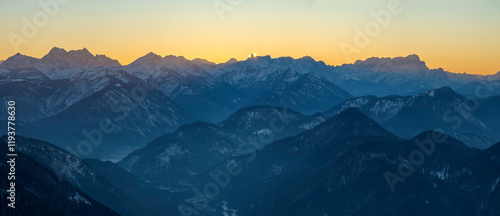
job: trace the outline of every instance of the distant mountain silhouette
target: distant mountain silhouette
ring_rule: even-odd
[[[458,138],[472,146],[483,149],[488,147],[494,143],[493,141],[500,141],[500,136],[496,133],[499,129],[497,121],[500,117],[494,110],[500,105],[499,97],[491,97],[486,99],[478,100],[478,107],[471,107],[473,103],[465,97],[458,94],[448,87],[444,87],[433,90],[429,90],[419,94],[411,96],[391,96],[379,98],[371,96],[350,99],[336,106],[324,114],[328,117],[330,117],[349,107],[356,107],[369,116],[373,118],[390,131],[400,136],[407,138],[415,136],[423,131],[428,130],[441,129],[453,136]]]

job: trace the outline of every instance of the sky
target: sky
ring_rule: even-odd
[[[126,65],[151,51],[163,56],[170,55],[184,56],[188,59],[201,58],[218,63],[225,62],[232,58],[243,60],[251,53],[275,57],[286,56],[297,58],[309,56],[331,65],[340,65],[371,57],[393,57],[417,54],[431,68],[440,68],[457,73],[492,74],[500,72],[500,0],[417,0],[206,0],[11,0],[0,0],[0,60],[4,60],[18,52],[41,59],[53,46],[71,50],[86,48],[94,54],[104,54]]]

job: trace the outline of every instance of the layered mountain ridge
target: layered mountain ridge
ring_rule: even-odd
[[[289,108],[308,115],[328,110],[339,104],[367,100],[373,96],[387,100],[390,95],[415,96],[447,85],[462,94],[485,98],[485,104],[494,104],[494,96],[498,93],[495,76],[483,76],[451,73],[440,69],[429,69],[417,55],[393,58],[371,58],[340,66],[331,66],[307,56],[297,59],[288,57],[272,58],[268,56],[259,56],[240,61],[233,59],[225,63],[217,64],[201,59],[189,60],[181,56],[160,56],[151,52],[128,65],[122,66],[116,61],[104,56],[91,54],[87,49],[68,51],[58,48],[54,48],[41,59],[16,54],[0,65],[0,96],[4,101],[15,100],[24,110],[18,114],[19,120],[26,124],[26,131],[52,131],[53,121],[57,120],[65,134],[80,134],[84,130],[100,129],[98,124],[88,124],[89,120],[98,122],[111,120],[117,124],[117,131],[126,138],[106,141],[104,145],[114,146],[119,143],[123,146],[131,146],[125,143],[140,143],[125,152],[141,146],[165,133],[174,131],[181,125],[200,120],[216,125],[225,120],[240,109],[249,106],[262,105]],[[466,119],[476,129],[448,132],[468,143],[476,142],[478,147],[484,148],[498,140],[492,131],[478,131],[496,123]],[[44,132],[24,134],[36,138],[47,139],[63,147],[85,139],[56,138]],[[397,106],[406,99],[394,99],[387,112],[399,112]],[[405,137],[415,136],[423,127],[409,131],[394,132]],[[383,111],[375,115],[369,115],[379,121],[387,121],[380,115],[387,115]],[[137,125],[137,130],[128,130],[124,125],[133,122]],[[5,120],[7,113],[2,111],[0,116]],[[457,102],[458,109],[468,108]],[[104,152],[96,157],[104,157],[109,153]],[[482,85],[477,95],[477,83]],[[487,111],[491,112],[490,106],[483,106]],[[157,119],[156,114],[161,114],[162,118]],[[117,110],[112,107],[123,107]],[[144,93],[148,96],[138,96]]]

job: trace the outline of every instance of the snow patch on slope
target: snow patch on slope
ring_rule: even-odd
[[[159,155],[160,163],[161,165],[170,164],[170,162],[173,158],[178,157],[182,157],[182,156],[190,153],[189,151],[181,147],[177,144],[174,144],[165,149],[164,152]]]
[[[68,198],[71,201],[73,201],[79,204],[82,203],[88,205],[92,205],[87,199],[83,197],[78,193],[76,193],[76,194]]]

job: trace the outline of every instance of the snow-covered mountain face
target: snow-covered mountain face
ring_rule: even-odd
[[[222,64],[215,64],[203,59],[188,60],[181,56],[170,56],[162,57],[153,53],[150,53],[123,67],[124,70],[158,88],[169,97],[172,91],[177,88],[185,88],[183,83],[197,77],[211,77],[205,79],[210,83],[227,83],[242,88],[251,88],[252,84],[261,84],[272,76],[274,72],[292,69],[300,74],[315,73],[326,78],[331,82],[347,90],[354,95],[358,95],[371,93],[377,96],[384,96],[390,94],[406,94],[424,89],[431,89],[446,86],[457,87],[476,80],[484,79],[485,77],[476,75],[458,74],[447,72],[441,69],[430,70],[422,60],[416,55],[411,55],[406,57],[388,58],[371,58],[351,64],[333,67],[307,56],[299,59],[295,59],[288,57],[272,58],[268,56],[250,58],[244,61],[238,61],[234,59]],[[69,78],[83,69],[92,69],[106,67],[117,67],[121,65],[116,61],[102,55],[93,56],[87,49],[78,50],[69,52],[59,48],[53,48],[48,54],[41,59],[34,58],[17,54],[6,60],[0,67],[0,71],[10,71],[19,67],[34,67],[43,72],[52,79]],[[407,87],[408,83],[414,86]],[[253,87],[259,89],[259,85]]]
[[[424,71],[429,70],[425,63],[421,61],[417,55],[410,55],[406,57],[386,58],[376,58],[378,57],[369,58],[363,61],[358,59],[353,65],[366,70],[371,70],[377,72],[384,72],[403,73],[420,72]]]
[[[11,70],[3,69],[1,68],[1,64],[5,61],[1,60],[3,61],[0,61],[0,78],[4,78],[8,73],[10,73]]]
[[[49,98],[58,90],[60,86],[64,84],[64,81],[60,80],[50,80],[48,77],[38,70],[34,68],[18,68],[8,73],[4,78],[0,80],[0,99],[6,103],[8,101],[15,101],[16,105],[23,108],[22,112],[17,112],[16,116],[16,120],[22,122],[34,122],[48,117],[51,109],[50,101]],[[1,106],[0,118],[4,120],[7,119],[7,110],[6,106]]]
[[[33,67],[21,67],[11,71],[11,72],[6,74],[4,78],[3,82],[12,82],[19,81],[32,80],[36,80],[42,82],[50,80],[46,75],[37,69]]]
[[[377,121],[390,131],[401,137],[410,138],[415,136],[422,131],[429,130],[440,129],[474,147],[484,149],[500,140],[500,138],[495,131],[500,130],[496,121],[500,119],[500,116],[492,111],[500,104],[498,97],[492,97],[484,100],[478,101],[479,105],[476,109],[471,109],[469,102],[466,97],[459,95],[450,88],[445,87],[439,89],[427,91],[423,93],[411,96],[391,96],[379,98],[372,96],[359,97],[347,100],[326,112],[324,116],[333,116],[350,107],[356,107],[369,116]]]
[[[316,72],[326,74],[331,67],[326,65],[322,62],[317,62],[308,56],[300,59],[284,58],[273,59],[268,56],[252,58],[245,61],[230,60],[226,63],[216,65],[205,60],[197,59],[190,61],[181,57],[169,56],[163,57],[150,53],[123,68],[131,73],[143,79],[149,84],[157,88],[176,102],[201,116],[206,121],[216,123],[228,117],[232,113],[243,107],[263,94],[271,90],[283,89],[294,83],[301,76],[306,73]]]
[[[49,63],[58,70],[71,69],[75,68],[96,67],[120,66],[119,62],[103,55],[93,55],[85,48],[81,50],[77,50],[67,51],[63,49],[57,48],[53,48],[49,53],[42,58],[42,62]]]
[[[116,68],[106,68],[98,70],[85,70],[76,74],[70,79],[50,79],[42,72],[35,68],[27,68],[21,67],[8,73],[6,77],[0,80],[0,97],[5,101],[14,100],[21,111],[16,114],[16,121],[27,123],[19,126],[26,128],[20,134],[53,142],[63,148],[70,147],[76,150],[78,142],[90,139],[82,131],[100,130],[103,144],[97,143],[88,155],[79,155],[85,157],[102,158],[118,152],[129,152],[141,146],[164,133],[176,130],[180,126],[195,121],[195,115],[184,109],[161,92],[141,79]],[[112,132],[102,133],[103,120],[113,128]],[[7,119],[6,106],[2,106],[0,110],[4,110],[0,115],[1,119]]]
[[[131,74],[140,78],[150,85],[156,88],[182,106],[190,111],[199,115],[201,119],[215,123],[221,120],[231,113],[235,111],[240,107],[237,103],[237,100],[218,94],[230,89],[229,92],[234,90],[223,84],[217,84],[214,80],[212,72],[216,68],[215,64],[202,59],[188,60],[182,57],[172,56],[162,57],[153,53],[150,53],[122,68]]]
[[[313,73],[308,73],[295,79],[297,80],[283,89],[278,89],[272,90],[250,103],[252,105],[264,105],[282,107],[287,107],[305,114],[313,114],[317,112],[322,112],[352,97],[349,93],[343,90],[319,75]]]
[[[429,69],[424,62],[420,60],[418,56],[411,55],[407,57],[387,58],[370,58],[364,61],[360,60],[353,64],[339,66],[334,68],[345,83],[338,85],[354,95],[367,95],[384,96],[397,94],[400,95],[405,95],[424,90],[433,89],[445,86],[456,88],[469,82],[473,81],[472,76],[466,74],[460,75],[448,73],[441,69]],[[482,78],[480,77],[473,77],[476,79]]]
[[[295,59],[288,57],[282,57],[273,59],[269,56],[264,56],[262,57],[249,58],[245,61],[236,62],[232,63],[220,64],[218,68],[213,73],[218,75],[220,79],[228,83],[244,88],[252,88],[252,84],[260,84],[264,81],[273,81],[273,73],[275,77],[277,71],[285,71],[291,68],[296,74],[317,73],[321,75],[328,73],[331,67],[326,65],[322,62],[317,62],[313,59],[309,57],[305,57],[300,59]],[[255,88],[262,87],[259,85],[253,87]]]
[[[205,87],[211,74],[209,72],[215,68],[215,64],[206,60],[200,59],[188,60],[181,56],[171,56],[162,57],[153,53],[149,53],[133,62],[129,65],[125,66],[124,70],[128,71],[129,73],[142,79],[151,85],[157,88],[165,94],[173,99],[180,94],[189,94]],[[203,77],[203,81],[199,79]]]
[[[130,73],[143,79],[149,84],[157,88],[178,103],[205,118],[204,120],[216,123],[228,117],[232,113],[270,91],[283,89],[295,83],[300,76],[309,73],[314,73],[336,80],[332,72],[332,67],[308,57],[297,59],[286,57],[274,59],[268,56],[250,58],[244,61],[231,60],[226,63],[216,65],[206,61],[197,59],[190,61],[180,57],[168,56],[163,58],[150,52],[124,68]]]
[[[493,75],[487,76],[487,80],[496,81],[500,80],[500,72],[497,73]]]
[[[33,67],[43,72],[44,74],[52,79],[65,79],[70,78],[77,73],[87,69],[91,69],[107,67],[117,67],[121,66],[119,62],[103,55],[92,55],[87,49],[67,51],[59,48],[53,48],[50,52],[41,59],[25,56],[19,53],[9,58],[3,63],[0,66],[0,70],[7,71],[11,71],[21,67]]]
[[[217,85],[222,85],[226,84],[237,89],[268,90],[273,86],[274,77],[280,76],[276,72],[283,72],[291,69],[299,75],[309,73],[315,73],[325,78],[354,95],[362,95],[369,94],[379,96],[395,94],[407,95],[415,92],[447,86],[457,88],[472,81],[486,79],[482,76],[450,73],[440,69],[431,70],[415,55],[393,58],[372,58],[349,65],[344,65],[335,67],[329,66],[320,61],[316,61],[310,57],[295,59],[288,57],[272,58],[268,56],[250,58],[244,61],[238,61],[234,59],[222,64],[217,64],[201,59],[188,60],[182,57],[172,56],[162,57],[150,52],[122,69],[144,80],[173,99],[177,96],[195,97],[197,91],[205,91],[209,89],[217,89]],[[16,68],[25,66],[34,67],[43,72],[52,79],[61,78],[69,78],[85,69],[92,69],[106,67],[118,67],[119,63],[104,56],[94,56],[86,49],[68,52],[62,49],[54,48],[42,60],[18,54],[6,60],[0,67],[4,74]],[[295,79],[297,76],[290,76],[289,79]]]
[[[329,83],[323,82],[314,84],[313,88],[305,89],[308,85],[297,86],[297,80],[306,73],[318,74],[338,86],[355,95],[368,93],[378,95],[399,94],[410,94],[448,84],[454,85],[471,79],[458,79],[457,77],[470,78],[471,75],[452,74],[441,70],[429,70],[421,60],[415,55],[403,58],[387,59],[373,58],[350,65],[335,67],[328,66],[309,57],[294,59],[287,57],[273,59],[268,56],[252,58],[242,61],[232,60],[226,63],[216,65],[205,60],[197,59],[191,61],[182,57],[170,56],[163,57],[150,53],[121,68],[141,79],[193,113],[197,113],[202,119],[214,123],[218,123],[240,108],[250,104],[255,100],[282,96],[283,100],[277,104],[268,102],[254,103],[281,106],[285,106],[307,113],[319,111],[346,98],[343,93],[337,98],[324,103],[323,99],[331,96],[320,92],[333,90]],[[44,102],[48,107],[41,110],[47,113],[40,116],[54,115],[80,100],[102,88],[105,81],[97,81],[96,78],[103,77],[97,73],[105,73],[102,67],[118,67],[118,63],[103,56],[94,56],[86,49],[68,52],[55,47],[42,60],[16,54],[0,66],[4,70],[2,82],[22,79],[42,79],[60,77],[71,78],[70,81]],[[324,104],[314,109],[307,108],[312,102]],[[23,65],[31,65],[30,70],[20,69]],[[336,89],[337,94],[343,91]],[[321,89],[316,88],[321,84]]]
[[[0,88],[5,89],[0,95],[6,100],[14,100],[23,107],[24,111],[20,113],[18,117],[22,121],[31,122],[58,114],[74,104],[88,97],[105,88],[110,87],[113,81],[118,81],[126,83],[133,83],[136,87],[146,84],[140,79],[130,75],[123,71],[111,69],[104,69],[97,71],[92,70],[88,71],[83,71],[77,74],[70,79],[59,79],[51,80],[43,73],[35,68],[29,68],[21,67],[10,72],[0,82]],[[113,84],[122,86],[118,83]],[[147,88],[154,89],[152,86]]]
[[[175,56],[171,55],[163,57],[153,53],[148,53],[148,54],[140,58],[128,65],[123,68],[128,71],[132,74],[142,79],[155,78],[165,75],[163,73],[155,73],[160,70],[170,70],[175,71],[179,74],[183,76],[187,76],[191,75],[198,76],[202,76],[206,75],[207,71],[213,68],[216,64],[206,60],[200,59],[188,60],[181,56]]]
[[[462,97],[455,93],[449,88],[442,88],[440,89],[427,91],[418,95],[410,96],[391,96],[380,98],[372,96],[367,96],[355,98],[347,100],[325,113],[328,116],[333,116],[350,107],[355,107],[363,111],[366,110],[371,117],[380,122],[387,121],[400,113],[402,109],[416,105],[421,106],[418,102],[424,102],[427,104],[434,103],[438,106],[433,106],[428,108],[441,110],[443,111],[458,104],[463,97]],[[448,100],[446,101],[438,101],[440,100]]]
[[[158,136],[176,129],[180,126],[195,120],[191,114],[156,89],[150,86],[140,79],[129,74],[124,71],[107,70],[96,72],[84,72],[76,76],[66,85],[61,88],[61,92],[50,97],[51,110],[61,110],[48,118],[29,124],[38,129],[25,130],[23,135],[46,140],[65,148],[69,147],[76,149],[81,141],[92,140],[96,137],[91,138],[82,131],[97,131],[101,140],[89,149],[88,153],[81,155],[82,157],[101,158],[120,152],[140,147]],[[103,124],[108,125],[103,129]]]
[[[40,59],[35,58],[23,55],[19,53],[18,53],[13,56],[10,57],[6,60],[0,65],[1,69],[6,70],[12,70],[16,69],[20,67],[33,67],[40,68],[44,66],[40,63]]]
[[[109,69],[102,69],[100,70],[94,70],[84,71],[77,74],[70,79],[66,81],[64,85],[60,86],[58,90],[49,98],[50,104],[52,108],[50,115],[54,115],[59,113],[74,104],[106,88],[119,87],[125,86],[121,84],[130,84],[130,87],[134,88],[143,87],[148,89],[154,89],[153,87],[147,86],[145,84],[142,80],[129,74],[123,70]],[[133,89],[129,89],[130,92]]]

